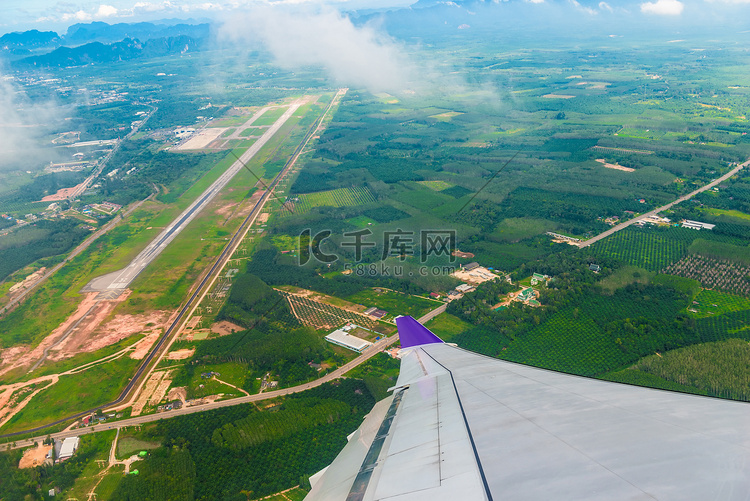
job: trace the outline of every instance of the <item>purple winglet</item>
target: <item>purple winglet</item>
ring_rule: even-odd
[[[396,318],[396,322],[402,348],[408,348],[419,345],[439,343],[444,343],[441,339],[421,324],[411,316],[403,316]]]

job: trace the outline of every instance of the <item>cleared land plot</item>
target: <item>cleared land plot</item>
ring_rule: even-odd
[[[347,222],[359,228],[363,228],[374,225],[378,224],[378,222],[366,216],[358,216],[347,220]]]
[[[426,181],[418,181],[418,183],[435,191],[441,191],[450,188],[455,185],[453,185],[444,181],[438,180],[430,180]]]
[[[125,436],[118,439],[116,455],[118,458],[123,459],[130,457],[132,455],[144,450],[151,450],[160,447],[160,443],[147,441],[132,437]]]
[[[344,188],[314,193],[299,195],[294,203],[294,213],[301,214],[309,211],[314,207],[324,206],[337,207],[358,206],[376,201],[374,195],[366,187],[354,187],[352,188]]]
[[[602,164],[605,168],[627,172],[633,172],[636,170],[633,168],[627,167],[617,164],[613,164],[609,163],[604,159],[596,159],[596,161]]]
[[[0,432],[5,433],[31,428],[43,424],[61,416],[65,416],[79,410],[92,408],[103,403],[113,401],[132,374],[138,362],[126,357],[122,357],[117,359],[91,368],[77,374],[62,376],[56,384],[50,385],[42,391],[33,399],[0,430]]]
[[[655,273],[649,271],[635,266],[624,266],[599,282],[603,292],[609,295],[613,294],[616,290],[634,283],[648,284]]]
[[[459,116],[463,114],[462,112],[450,111],[451,112],[446,112],[438,114],[432,115],[428,118],[433,118],[439,120],[446,120],[444,121],[450,120],[454,117]]]
[[[501,242],[515,242],[547,232],[556,230],[559,225],[552,221],[543,219],[529,218],[508,218],[500,222],[489,236],[490,240]]]
[[[705,210],[710,214],[717,216],[725,216],[746,221],[750,221],[750,215],[736,210],[726,210],[710,208]]]
[[[449,313],[444,313],[437,316],[424,325],[444,341],[449,342],[456,336],[474,327],[474,326]]]

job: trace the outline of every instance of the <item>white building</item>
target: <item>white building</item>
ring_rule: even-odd
[[[327,335],[324,339],[332,343],[360,353],[373,344],[370,342],[348,334],[344,329],[339,329]]]
[[[697,221],[687,220],[682,221],[682,227],[692,229],[699,230],[703,229],[712,230],[716,225]]]
[[[71,457],[78,448],[79,444],[79,437],[68,437],[63,441],[61,449],[57,459],[61,461]]]

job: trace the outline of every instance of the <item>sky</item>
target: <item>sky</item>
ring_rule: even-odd
[[[103,21],[108,23],[149,21],[169,19],[222,20],[232,16],[232,12],[265,6],[308,7],[326,6],[338,10],[350,10],[395,7],[406,7],[417,0],[22,0],[0,0],[0,33],[31,29],[50,30],[64,33],[68,26],[80,22]],[[603,16],[620,13],[679,22],[691,20],[702,22],[706,19],[729,20],[748,19],[750,0],[506,0],[483,0],[487,2],[524,2],[541,6],[554,4],[558,7],[587,16]],[[438,0],[450,4],[450,0]]]
[[[23,2],[0,0],[0,32],[20,31],[28,29],[39,29],[63,31],[70,25],[79,22],[104,21],[109,23],[124,22],[133,22],[175,18],[210,19],[223,16],[232,11],[260,4],[327,4],[352,9],[374,8],[407,6],[417,0],[111,0],[97,1],[75,0],[24,0]]]

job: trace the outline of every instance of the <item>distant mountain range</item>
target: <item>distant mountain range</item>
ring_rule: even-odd
[[[32,30],[24,32],[18,32],[8,33],[0,37],[0,51],[13,54],[28,54],[32,50],[42,48],[59,46],[61,43],[61,39],[57,33],[53,32],[41,32],[37,30]]]
[[[131,24],[121,23],[112,25],[102,22],[71,25],[64,36],[53,32],[41,32],[37,30],[8,33],[0,37],[0,54],[15,60],[15,64],[41,66],[65,66],[130,59],[145,56],[170,54],[197,50],[210,37],[210,27],[208,23],[194,24],[157,24],[144,22]]]
[[[127,38],[121,41],[110,44],[104,44],[100,42],[94,42],[74,47],[60,47],[46,54],[28,57],[16,61],[12,64],[17,68],[30,67],[56,67],[77,66],[95,63],[103,63],[130,60],[142,57],[152,57],[193,52],[199,49],[201,41],[185,35],[171,37],[162,37],[141,42],[136,39]]]
[[[209,24],[184,24],[164,25],[145,22],[128,24],[120,23],[111,25],[103,22],[93,22],[82,24],[76,24],[69,27],[62,41],[66,45],[76,45],[95,41],[105,43],[109,43],[121,41],[127,38],[145,40],[183,36],[188,36],[196,39],[207,38],[209,34]]]

